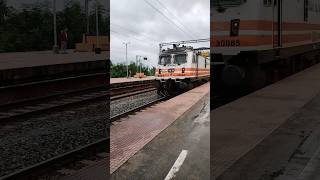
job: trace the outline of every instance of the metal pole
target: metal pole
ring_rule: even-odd
[[[142,64],[141,61],[141,57],[139,58],[140,68],[140,74],[141,72],[141,68]]]
[[[99,21],[98,12],[98,0],[96,0],[96,35],[97,49],[99,46],[99,30],[98,19]]]
[[[89,2],[88,1],[90,0],[85,0],[85,6],[86,20],[86,33],[88,36],[89,32]]]
[[[53,16],[54,20],[53,18],[54,23],[53,21],[54,25],[54,48],[53,46],[54,53],[58,53],[57,50],[58,52],[57,39],[57,31],[56,16],[56,0],[53,0]]]
[[[136,55],[136,65],[135,63],[136,67],[136,71],[138,74],[138,55]]]
[[[131,43],[129,42],[125,42],[122,44],[125,44],[126,48],[126,66],[127,76],[126,76],[128,79],[128,65],[127,52],[127,45]]]
[[[128,66],[127,53],[127,42],[126,45],[126,67],[127,77],[128,79]]]

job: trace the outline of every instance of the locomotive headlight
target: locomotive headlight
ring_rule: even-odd
[[[230,35],[231,36],[238,36],[239,34],[240,19],[234,19],[232,20],[231,20]]]
[[[158,73],[161,74],[161,69],[160,70],[159,68]]]
[[[185,73],[185,68],[182,68],[182,73]]]
[[[176,70],[173,68],[169,69],[168,70],[169,73],[172,73]]]

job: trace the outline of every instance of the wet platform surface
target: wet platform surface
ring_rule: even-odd
[[[320,104],[316,102],[320,100],[317,96],[320,92],[320,65],[316,65],[249,95],[217,109],[211,112],[211,120],[212,124],[211,128],[212,134],[211,143],[213,143],[211,155],[213,165],[212,169],[214,176],[218,179],[249,179],[275,179],[280,177],[282,173],[286,173],[290,166],[295,166],[288,164],[289,159],[295,158],[295,153],[299,145],[302,141],[303,137],[307,137],[310,131],[316,132],[319,125],[319,108]]]
[[[267,180],[271,179],[276,180],[295,180],[300,179],[307,180],[311,180],[320,175],[319,166],[320,165],[318,157],[319,157],[320,139],[320,93],[308,103],[295,113],[255,147],[237,161],[221,175],[216,179],[221,180],[236,180],[240,179],[257,180]]]
[[[101,160],[93,165],[87,167],[82,169],[79,171],[71,175],[61,178],[60,180],[107,180],[111,178],[109,178],[109,174],[107,171],[107,164],[109,163],[107,159],[103,159],[105,160]]]
[[[110,157],[110,170],[112,174],[115,171],[131,157],[138,152],[147,144],[169,126],[185,113],[192,110],[194,105],[195,105],[209,93],[209,83],[203,85],[167,101],[159,103],[153,106],[135,114],[128,117],[115,122],[112,124],[110,132],[110,148],[111,152]],[[177,150],[181,152],[181,149]]]
[[[181,155],[183,150],[186,154],[185,159],[172,179],[182,179],[203,180],[210,179],[210,121],[209,114],[210,110],[209,99],[209,95],[206,95],[192,110],[181,117],[170,126],[162,132],[117,170],[112,175],[112,180],[125,179],[139,180],[144,179],[165,179],[174,165],[176,161]]]
[[[0,70],[15,69],[29,67],[39,66],[43,66],[59,64],[73,63],[90,61],[105,60],[107,59],[108,52],[103,52],[100,54],[96,54],[92,52],[73,52],[73,50],[67,50],[68,54],[55,54],[51,51],[39,51],[27,52],[5,53],[0,53]]]

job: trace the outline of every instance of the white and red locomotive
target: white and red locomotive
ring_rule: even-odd
[[[160,44],[160,50],[159,59],[155,74],[157,89],[158,87],[159,92],[167,95],[188,88],[192,88],[195,83],[202,81],[208,81],[210,77],[210,65],[209,48],[199,48],[195,49],[190,46],[179,46],[179,44],[171,43],[172,48],[162,49],[163,46],[168,44]]]

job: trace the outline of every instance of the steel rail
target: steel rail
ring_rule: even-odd
[[[58,168],[59,167],[64,167],[62,166],[78,160],[85,157],[89,153],[93,154],[94,153],[96,154],[101,152],[105,152],[108,146],[108,143],[109,139],[107,138],[103,138],[87,145],[82,146],[75,149],[54,157],[33,165],[22,169],[10,174],[0,177],[0,180],[6,180],[33,179],[37,177],[42,175],[43,172]]]

